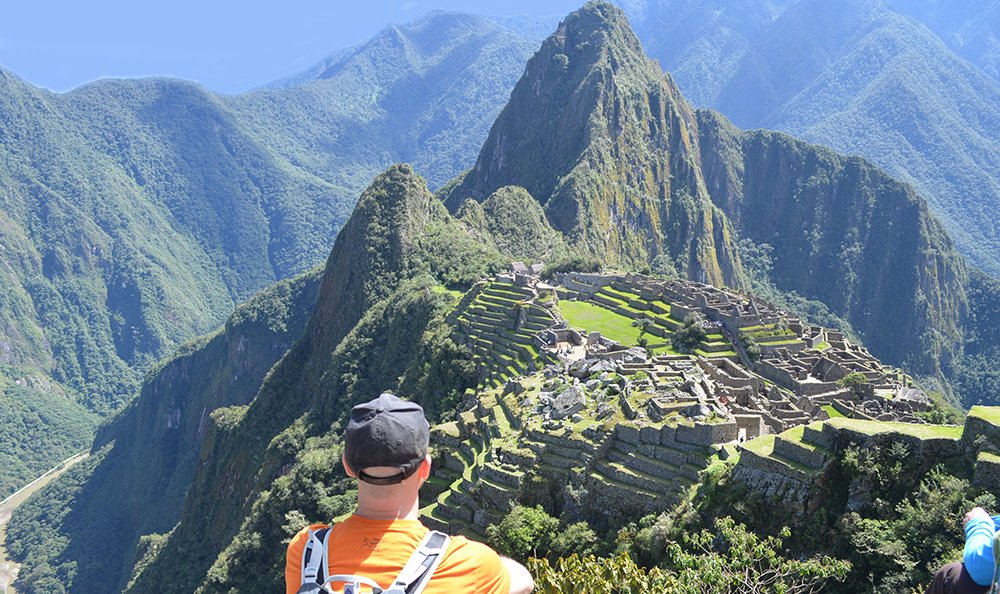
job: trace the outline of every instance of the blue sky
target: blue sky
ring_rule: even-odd
[[[0,65],[35,85],[62,92],[98,78],[167,75],[198,81],[214,90],[229,93],[238,92],[305,69],[332,51],[362,42],[390,22],[403,23],[436,8],[491,14],[564,15],[582,4],[583,0],[520,0],[477,2],[450,0],[306,0],[223,2],[208,0],[143,1],[139,0],[92,0],[51,2],[46,0],[0,0]]]

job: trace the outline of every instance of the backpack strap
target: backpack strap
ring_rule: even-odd
[[[310,592],[318,592],[327,579],[328,570],[328,549],[326,541],[330,528],[325,527],[315,530],[309,528],[307,541],[303,553],[301,564],[301,584],[297,593],[302,594]]]
[[[342,594],[360,594],[362,585],[371,588],[372,594],[384,594],[381,586],[372,580],[361,576],[341,574],[336,574],[327,578],[324,584],[329,583],[338,583],[343,584]]]
[[[408,561],[396,579],[385,594],[421,594],[432,575],[442,560],[450,542],[450,536],[438,531],[429,531]]]

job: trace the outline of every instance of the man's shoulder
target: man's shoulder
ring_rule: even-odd
[[[463,536],[451,536],[452,540],[446,560],[452,563],[471,563],[481,567],[487,568],[495,564],[498,569],[500,566],[499,554],[493,549],[487,545],[467,538]]]
[[[464,587],[473,591],[491,594],[506,594],[509,590],[510,578],[500,559],[499,554],[487,545],[461,536],[453,536],[449,551],[438,571],[459,583]]]
[[[483,543],[473,540],[471,540],[464,536],[454,534],[451,538],[454,548],[463,550],[464,554],[477,555],[489,555],[498,556],[495,550]]]

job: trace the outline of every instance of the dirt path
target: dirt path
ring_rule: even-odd
[[[0,503],[0,594],[16,594],[11,585],[18,573],[18,566],[7,558],[4,546],[6,535],[5,527],[15,508],[25,501],[34,493],[52,481],[75,464],[88,457],[88,453],[84,452],[70,457]]]

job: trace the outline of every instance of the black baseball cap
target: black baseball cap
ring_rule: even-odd
[[[427,453],[429,442],[429,425],[419,404],[403,400],[390,393],[384,393],[373,400],[354,406],[344,435],[345,455],[348,464],[360,480],[377,485],[397,484],[410,477],[420,465]],[[364,470],[371,467],[399,467],[400,473],[385,477],[377,477],[366,474]]]

